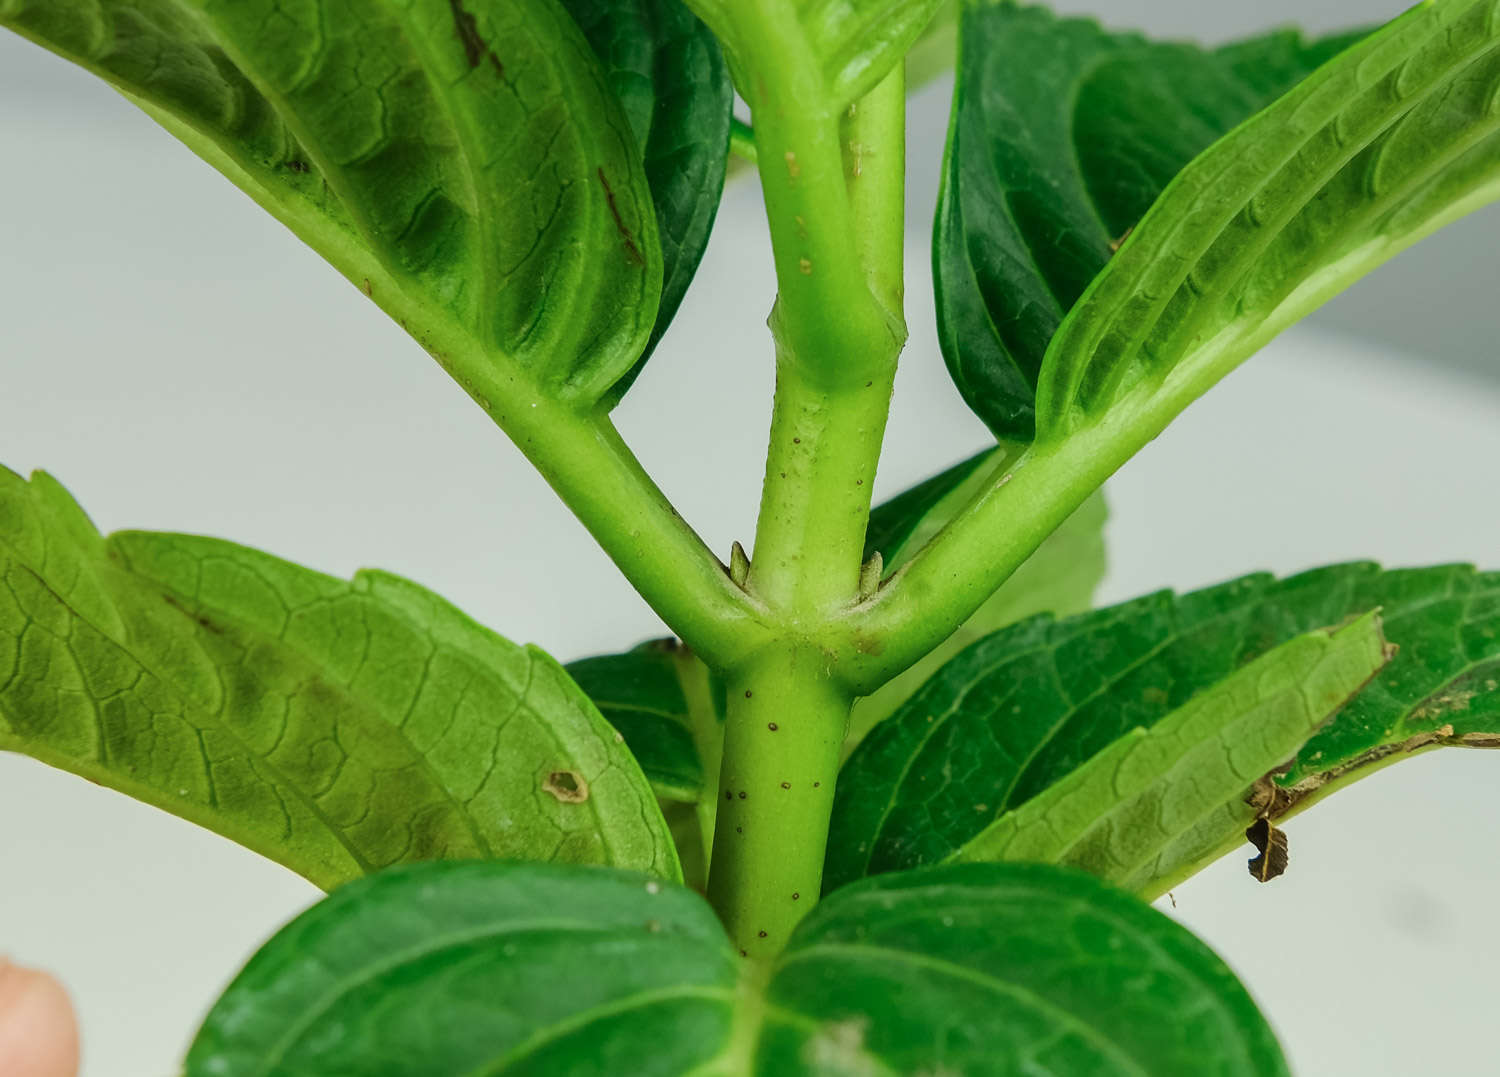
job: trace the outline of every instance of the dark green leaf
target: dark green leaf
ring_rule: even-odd
[[[1081,873],[1042,865],[972,863],[870,879],[832,895],[797,929],[774,974],[767,995],[776,1009],[813,1016],[818,1024],[807,1030],[768,1020],[758,1058],[760,1073],[958,1073],[969,1075],[1054,1074],[1058,1077],[1255,1075],[1265,1077],[1288,1072],[1273,1035],[1244,990],[1216,956],[1179,926],[1138,901]],[[794,1068],[812,1057],[824,1065]]]
[[[646,642],[628,652],[578,660],[565,668],[626,741],[657,795],[681,862],[684,882],[698,889],[705,888],[717,808],[716,788],[723,741],[724,685],[693,652],[673,638]]]
[[[524,384],[581,406],[592,406],[637,360],[655,319],[662,269],[650,193],[630,128],[582,34],[554,0],[420,0],[374,4],[335,0],[0,0],[0,23],[109,80],[313,246],[445,363],[461,350],[481,349],[485,360]]]
[[[828,1077],[833,1074],[961,1073],[981,1077],[1034,1071],[1064,1076],[1270,1077],[1287,1071],[1274,1037],[1229,969],[1187,932],[1145,905],[1080,873],[1036,865],[966,865],[868,881],[837,894],[813,912],[769,971],[740,967],[706,904],[688,892],[617,872],[489,863],[405,867],[344,888],[288,926],[256,955],[210,1013],[188,1057],[187,1075],[381,1073],[390,1077],[527,1073]]]
[[[993,473],[1004,468],[1019,455],[1023,447],[1004,445],[981,451],[872,508],[867,527],[864,552],[866,560],[876,553],[883,555],[887,577],[952,517],[973,492],[976,483],[981,484]],[[930,521],[929,527],[922,527],[924,521]]]
[[[724,712],[723,685],[711,677],[703,663],[677,640],[652,640],[624,653],[587,658],[570,663],[565,669],[624,738],[660,798],[672,801],[697,802],[703,793],[704,775],[700,741],[708,740],[708,754],[717,759],[717,745],[722,735],[718,727]]]
[[[734,91],[718,42],[708,28],[679,0],[561,0],[595,50],[643,152],[646,177],[650,185],[663,255],[663,292],[652,331],[641,359],[610,391],[609,399],[616,402],[627,390],[662,337],[675,314],[704,253],[723,189],[728,160]]]
[[[1165,592],[1062,621],[1039,617],[993,634],[953,659],[856,749],[839,778],[825,879],[829,889],[864,875],[942,861],[974,839],[992,822],[1054,786],[1136,727],[1147,730],[1212,685],[1289,639],[1380,608],[1387,638],[1400,649],[1382,673],[1302,749],[1292,770],[1278,779],[1277,817],[1295,809],[1291,789],[1321,795],[1360,777],[1395,753],[1437,744],[1487,745],[1500,742],[1500,678],[1490,676],[1500,659],[1500,575],[1454,566],[1384,572],[1369,563],[1323,568],[1281,581],[1260,574],[1178,597]],[[1154,893],[1162,879],[1237,845],[1257,809],[1239,799],[1165,848],[1157,861],[1125,881],[1133,889]]]
[[[1107,565],[1102,531],[1108,514],[1102,494],[1095,494],[1070,516],[974,615],[940,646],[871,695],[856,702],[850,722],[848,742],[851,748],[960,650],[981,637],[1027,617],[1046,612],[1066,616],[1088,609]],[[873,509],[867,534],[865,557],[879,551],[883,554],[887,578],[900,569],[979,492],[987,487],[1019,456],[1022,446],[1003,445],[970,458]]]
[[[102,539],[63,488],[44,474],[30,482],[0,470],[0,745],[115,788],[231,837],[327,888],[388,865],[409,860],[498,856],[626,866],[678,877],[677,856],[648,784],[624,744],[558,664],[538,649],[510,644],[413,582],[373,571],[342,581],[224,541],[131,531]]]
[[[400,868],[345,887],[292,922],[255,955],[210,1013],[187,1056],[187,1077],[254,1074],[317,1077],[336,1073],[423,1077],[469,1074],[684,1074],[718,1053],[730,1032],[738,962],[708,905],[689,891],[620,872],[487,862]]]
[[[1092,21],[1057,18],[1044,9],[978,0],[961,5],[957,84],[932,248],[940,340],[950,371],[966,401],[998,436],[1027,441],[1034,435],[1038,379],[1045,353],[1063,318],[1112,257],[1114,245],[1137,223],[1168,184],[1200,151],[1277,98],[1355,39],[1348,35],[1310,43],[1287,31],[1215,50],[1106,32]]]

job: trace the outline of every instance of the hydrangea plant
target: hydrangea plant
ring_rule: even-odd
[[[407,331],[532,462],[674,635],[568,665],[500,636],[416,583],[379,571],[339,580],[221,539],[138,531],[102,536],[56,479],[0,474],[0,744],[222,832],[330,892],[259,950],[212,1008],[187,1055],[186,1074],[855,1074],[1256,1075],[1285,1072],[1283,1052],[1247,992],[1212,951],[1146,902],[1249,841],[1251,875],[1264,883],[1287,866],[1284,820],[1387,764],[1439,747],[1500,747],[1500,575],[1459,565],[1393,569],[1358,562],[1089,609],[1103,566],[1101,484],[1195,400],[1282,330],[1375,266],[1500,194],[1500,0],[1429,0],[1385,26],[1313,40],[1287,30],[1216,48],[1156,41],[999,0],[0,0],[0,24],[104,78],[278,219]],[[755,541],[720,561],[653,483],[609,419],[670,325],[698,266],[733,161],[757,170],[779,282],[767,350],[777,385]],[[882,505],[870,497],[902,343],[906,88],[952,64],[957,76],[932,248],[939,335],[953,381],[996,443]]]

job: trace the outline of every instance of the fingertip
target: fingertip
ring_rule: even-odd
[[[76,1077],[79,1065],[79,1036],[71,1000],[62,985],[47,973],[13,964],[0,956],[0,1073],[10,1077]]]

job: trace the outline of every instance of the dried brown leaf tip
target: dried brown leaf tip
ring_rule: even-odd
[[[1246,837],[1257,850],[1258,855],[1248,861],[1248,871],[1258,881],[1264,883],[1282,875],[1288,866],[1289,850],[1287,835],[1275,827],[1268,818],[1261,816],[1245,832]]]

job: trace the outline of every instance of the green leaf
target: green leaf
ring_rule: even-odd
[[[626,391],[660,341],[675,314],[703,256],[723,190],[727,168],[734,92],[719,44],[707,27],[679,0],[562,0],[602,62],[610,87],[619,100],[642,151],[660,237],[664,265],[661,299],[649,340],[639,361],[610,391],[609,399],[616,402]]]
[[[858,100],[877,85],[912,47],[947,0],[907,0],[893,4],[890,0],[798,0],[796,4],[782,5],[793,21],[799,47],[806,48],[819,65],[828,101],[838,110]],[[761,40],[762,30],[752,24],[763,14],[738,0],[686,0],[724,43],[732,57],[745,52],[748,43]],[[736,65],[736,77],[748,99],[754,99],[753,87],[746,89],[742,61]]]
[[[655,791],[676,847],[685,883],[699,890],[705,889],[717,810],[717,784],[723,741],[723,718],[726,711],[725,686],[691,650],[673,638],[645,642],[628,652],[573,661],[566,670],[624,739]]]
[[[1038,440],[1056,441],[1106,415],[1148,437],[1277,333],[1395,254],[1440,227],[1500,197],[1500,0],[1434,0],[1407,13],[1351,48],[1203,154],[1175,178],[1068,317],[1049,347],[1038,390]]]
[[[1039,617],[990,635],[952,660],[857,748],[839,776],[825,877],[827,890],[860,876],[944,861],[977,837],[991,824],[1062,782],[1135,728],[1148,730],[1255,658],[1294,638],[1380,608],[1386,636],[1399,650],[1378,677],[1303,747],[1290,771],[1278,777],[1277,819],[1297,809],[1289,792],[1315,780],[1319,797],[1416,748],[1444,744],[1487,746],[1500,742],[1500,676],[1500,575],[1458,566],[1386,571],[1368,563],[1327,567],[1279,581],[1260,574],[1181,596],[1164,592],[1062,621]],[[1154,894],[1162,881],[1236,847],[1259,808],[1238,798],[1163,849],[1162,856],[1125,881],[1133,889]]]
[[[1370,613],[1341,630],[1310,633],[1285,643],[1214,684],[1147,728],[1138,726],[1020,807],[1002,816],[953,854],[958,860],[1027,860],[1071,865],[1118,884],[1151,873],[1169,845],[1243,799],[1246,788],[1287,760],[1386,664],[1390,656],[1376,614]]]
[[[695,803],[704,795],[704,755],[717,760],[722,731],[718,729],[725,711],[724,686],[691,651],[675,639],[650,640],[625,653],[584,658],[564,668],[622,736],[662,800]]]
[[[1169,183],[1201,150],[1289,90],[1354,39],[1347,35],[1309,43],[1288,30],[1214,50],[1105,32],[1094,21],[1057,18],[1043,8],[971,1],[961,5],[957,82],[934,234],[933,257],[940,341],[951,374],[969,406],[1001,437],[1028,441],[1034,433],[1037,385],[1044,355],[1063,318],[1113,256],[1113,245],[1136,224]]]
[[[586,408],[632,368],[652,329],[661,287],[662,264],[648,185],[629,125],[580,31],[554,0],[415,0],[374,4],[331,0],[0,0],[0,23],[111,82],[313,246],[442,361],[478,346],[489,364],[536,390]]]
[[[941,645],[871,695],[855,702],[847,740],[850,749],[951,658],[975,640],[1017,621],[1044,612],[1067,616],[1087,609],[1107,567],[1103,531],[1108,512],[1101,492],[1086,500],[960,628]],[[865,557],[881,552],[889,579],[976,495],[1009,468],[1024,447],[1005,444],[975,455],[872,509],[866,541]]]
[[[415,583],[368,570],[345,582],[218,539],[136,532],[102,538],[61,486],[42,473],[27,481],[0,471],[0,749],[20,752],[128,794],[224,834],[327,888],[391,864],[414,860],[496,856],[621,865],[677,878],[678,860],[648,784],[622,742],[559,665],[538,649],[508,643]]]
[[[1112,414],[1111,426],[1139,444],[1276,333],[1403,248],[1500,194],[1500,19],[1495,0],[1434,0],[1360,40],[1348,35],[1310,44],[1284,34],[1211,51],[1157,44],[1007,5],[973,4],[963,14],[959,85],[934,250],[945,355],[965,398],[997,432],[1053,443]],[[1054,57],[1046,66],[1008,61],[1022,55]]]
[[[425,865],[396,869],[342,888],[292,922],[259,951],[211,1011],[187,1055],[187,1077],[212,1075],[374,1073],[388,1075],[686,1073],[713,1054],[729,1034],[738,963],[711,909],[692,892],[621,872],[491,862]]]
[[[476,862],[403,868],[345,887],[289,925],[255,956],[210,1013],[186,1060],[188,1077],[250,1073],[287,1075],[362,1072],[402,1075],[535,1073],[821,1077],[832,1074],[1013,1074],[1263,1077],[1287,1072],[1275,1039],[1247,994],[1217,957],[1164,915],[1082,874],[1039,865],[965,865],[867,881],[836,895],[813,911],[769,970],[738,962],[708,907],[695,894],[618,872]]]

